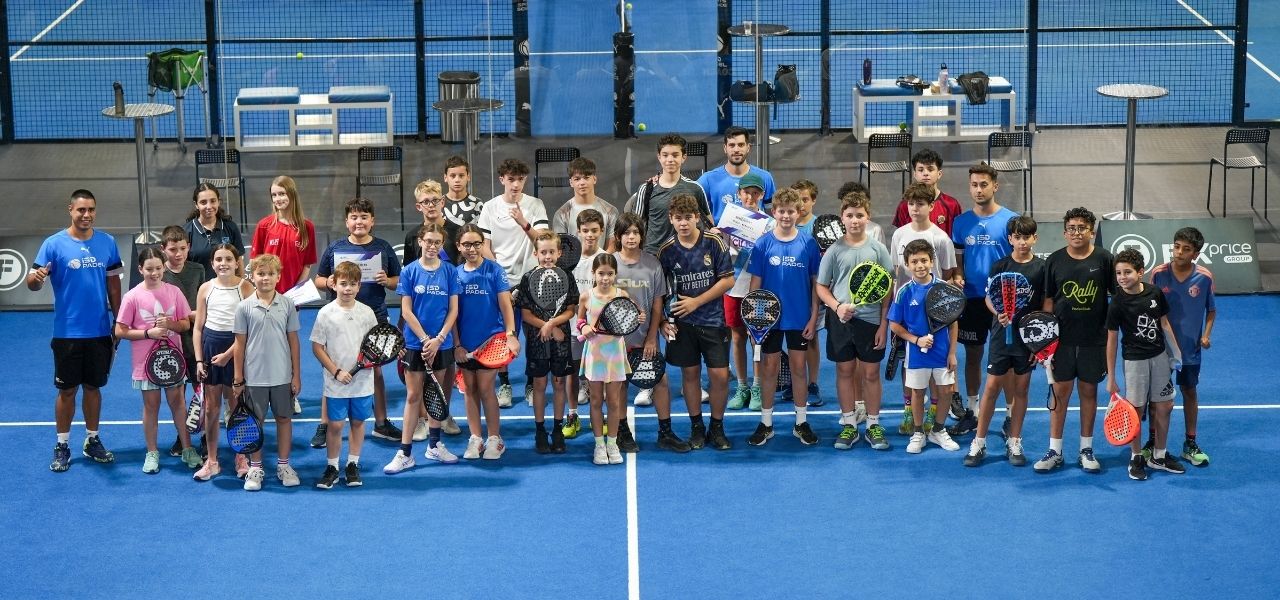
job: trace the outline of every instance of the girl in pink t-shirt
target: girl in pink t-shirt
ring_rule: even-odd
[[[117,338],[135,341],[131,346],[131,357],[133,388],[141,391],[143,402],[143,429],[147,450],[143,467],[143,473],[153,474],[159,471],[159,453],[157,449],[158,418],[161,388],[148,381],[145,372],[145,363],[148,355],[160,340],[167,340],[181,350],[180,334],[190,328],[190,308],[180,289],[163,281],[165,258],[159,249],[145,248],[139,253],[137,263],[143,281],[126,293],[121,303],[114,332]],[[198,451],[190,445],[190,437],[185,426],[186,416],[183,400],[185,378],[164,390],[183,449],[182,460],[190,469],[198,468],[202,463]]]

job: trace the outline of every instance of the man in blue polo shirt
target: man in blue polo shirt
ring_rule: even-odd
[[[98,435],[101,404],[101,389],[107,382],[114,353],[114,341],[111,334],[113,316],[118,310],[121,298],[121,284],[118,275],[124,270],[115,241],[109,234],[95,231],[96,200],[91,192],[81,189],[73,192],[68,208],[71,219],[70,227],[47,238],[38,250],[33,269],[26,278],[27,289],[38,292],[47,280],[52,281],[54,297],[54,333],[51,343],[54,359],[54,382],[58,392],[55,402],[55,416],[57,441],[49,468],[56,473],[66,471],[70,465],[70,427],[74,416],[77,389],[83,388],[82,403],[87,435],[82,447],[83,455],[100,463],[113,463],[114,455],[104,447]]]
[[[738,181],[749,172],[759,176],[764,182],[764,194],[761,206],[769,203],[775,193],[775,183],[770,173],[764,169],[747,164],[747,158],[751,150],[748,131],[740,127],[730,127],[725,131],[724,138],[725,165],[704,173],[697,182],[705,192],[710,206],[712,223],[718,223],[725,205],[729,203],[737,203]]]

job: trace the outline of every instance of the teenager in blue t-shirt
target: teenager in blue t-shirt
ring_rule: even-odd
[[[713,223],[718,223],[725,205],[731,203],[737,203],[737,195],[739,180],[749,172],[760,177],[764,185],[763,204],[767,204],[772,198],[775,192],[775,184],[772,175],[764,169],[748,164],[747,158],[751,150],[748,130],[740,127],[729,127],[724,134],[724,150],[726,157],[726,164],[702,174],[697,181],[706,193],[711,212],[710,216]]]

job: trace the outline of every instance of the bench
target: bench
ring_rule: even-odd
[[[873,79],[871,84],[857,83],[853,91],[853,134],[858,141],[866,141],[870,133],[899,133],[898,124],[872,126],[867,123],[867,105],[888,103],[901,104],[903,109],[901,121],[907,124],[914,140],[931,139],[946,141],[985,140],[990,133],[997,131],[1011,131],[1016,122],[1016,93],[1008,79],[992,76],[989,81],[987,98],[989,103],[1000,102],[1000,125],[964,123],[964,107],[969,103],[962,88],[953,78],[949,94],[937,94],[928,89],[920,90],[898,86],[895,79]]]
[[[393,145],[394,129],[393,95],[388,86],[334,86],[325,94],[304,94],[296,87],[276,87],[242,88],[234,102],[234,125],[240,152],[353,149],[365,146]],[[359,132],[341,132],[339,118],[343,110],[382,110],[385,114],[385,127],[375,131]],[[242,130],[242,113],[277,113],[287,117],[287,132],[281,133],[278,127],[273,131],[256,133]]]

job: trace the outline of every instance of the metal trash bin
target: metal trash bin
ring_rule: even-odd
[[[480,80],[479,73],[471,71],[445,71],[438,74],[438,90],[439,100],[446,100],[479,97],[478,91]],[[470,119],[475,137],[474,141],[479,140],[479,130],[476,113],[460,114],[441,113],[441,142],[462,142],[466,128],[464,119]]]

